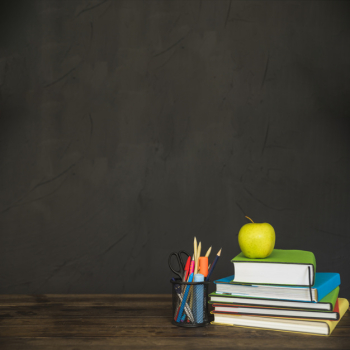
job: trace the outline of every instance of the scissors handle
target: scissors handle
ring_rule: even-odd
[[[189,254],[185,251],[183,250],[178,252],[178,256],[179,256],[182,268],[184,270],[186,262],[189,256]],[[185,255],[186,257],[184,261],[182,259],[182,255]]]
[[[174,252],[169,255],[168,262],[169,267],[174,274],[178,276],[182,281],[183,278],[184,271],[183,266],[181,261],[181,257],[176,253]],[[175,270],[172,265],[171,259],[174,255],[175,256],[177,261],[178,266],[178,270]]]

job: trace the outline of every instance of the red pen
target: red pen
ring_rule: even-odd
[[[189,274],[194,273],[195,264],[194,257],[193,255],[190,265]]]
[[[190,267],[191,257],[189,256],[187,260],[186,264],[184,268],[184,273],[183,280],[181,281],[185,282],[187,279],[189,273]]]

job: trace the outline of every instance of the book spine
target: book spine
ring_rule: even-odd
[[[330,279],[325,283],[317,288],[317,301],[319,301],[325,297],[328,294],[340,285],[340,275],[338,274],[334,274],[333,278]]]

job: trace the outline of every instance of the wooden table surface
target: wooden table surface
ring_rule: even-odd
[[[308,335],[225,326],[211,326],[187,329],[171,325],[171,295],[85,295],[0,295],[0,350],[34,349],[38,350],[63,349],[68,350],[89,349],[152,349],[156,348],[167,349],[317,349],[350,349],[350,319],[348,311],[330,337]]]

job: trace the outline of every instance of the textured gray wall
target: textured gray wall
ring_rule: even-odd
[[[315,253],[319,271],[341,272],[342,281],[341,295],[350,297],[349,257],[350,193],[349,137],[350,39],[349,4],[345,2],[269,1],[88,1],[32,0],[1,5],[0,88],[0,193],[1,197],[0,232],[0,293],[169,293],[170,288],[167,258],[171,251],[185,249],[192,253],[194,235],[202,243],[204,252],[213,244],[213,255],[223,246],[223,252],[213,278],[223,277],[234,272],[229,260],[239,252],[237,234],[247,215],[257,222],[269,222],[276,229],[276,248],[309,250]]]

